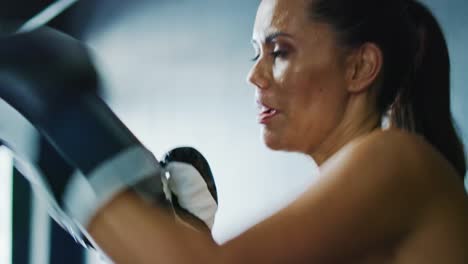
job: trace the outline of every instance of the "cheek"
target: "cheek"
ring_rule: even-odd
[[[328,83],[331,78],[328,73],[322,69],[306,64],[298,64],[293,67],[291,67],[285,63],[282,65],[278,65],[277,69],[275,69],[274,73],[280,83],[281,90],[283,97],[286,101],[287,107],[293,116],[297,119],[302,118],[321,105],[321,104],[325,104],[328,99],[326,98],[333,88],[332,84]]]
[[[324,66],[308,65],[308,67],[303,66],[294,68],[284,72],[283,85],[284,98],[287,98],[288,117],[291,123],[289,124],[292,132],[298,137],[306,134],[313,137],[328,133],[338,122],[346,103],[346,91],[343,76],[335,67],[329,66]]]

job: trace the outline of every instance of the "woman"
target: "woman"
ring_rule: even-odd
[[[449,103],[449,64],[447,48],[439,26],[429,11],[415,0],[263,0],[259,7],[253,33],[253,41],[257,54],[249,79],[255,87],[261,112],[259,116],[265,143],[271,149],[301,152],[312,157],[320,168],[319,180],[291,205],[223,245],[216,245],[208,236],[174,224],[162,210],[151,208],[129,191],[120,195],[98,214],[88,230],[103,249],[118,263],[360,263],[468,263],[468,204],[462,178],[466,170],[464,151],[452,124]],[[380,125],[387,120],[385,128]]]

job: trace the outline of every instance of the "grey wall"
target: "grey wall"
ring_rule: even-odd
[[[239,233],[286,204],[307,188],[316,172],[315,165],[309,158],[296,154],[270,152],[262,145],[259,128],[255,121],[254,90],[244,82],[253,52],[250,44],[251,30],[258,2],[249,0],[206,0],[200,1],[146,1],[122,14],[111,23],[107,19],[105,27],[99,27],[99,14],[108,19],[107,9],[98,7],[98,17],[94,22],[95,30],[89,33],[87,40],[96,52],[96,59],[101,68],[106,86],[111,88],[106,93],[108,102],[150,149],[159,156],[172,147],[187,144],[199,148],[211,162],[220,192],[220,209],[214,229],[214,237],[222,242]],[[467,34],[468,20],[465,14],[468,9],[468,2],[461,0],[440,1],[428,0],[429,4],[440,19],[446,32],[453,63],[453,110],[466,142],[468,133],[468,107],[462,103],[467,96],[468,77],[464,72],[468,65]]]

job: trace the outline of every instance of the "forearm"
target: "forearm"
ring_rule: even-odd
[[[220,259],[220,248],[207,233],[199,232],[174,222],[173,218],[163,210],[145,203],[132,192],[128,191],[119,195],[98,213],[89,226],[90,234],[111,259],[117,263],[223,263]]]

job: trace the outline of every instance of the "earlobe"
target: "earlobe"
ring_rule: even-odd
[[[364,91],[373,85],[377,79],[381,70],[383,61],[383,56],[380,48],[376,45],[372,43],[365,43],[355,51],[352,57],[350,72],[350,85],[348,85],[348,90],[351,92],[360,92]]]

